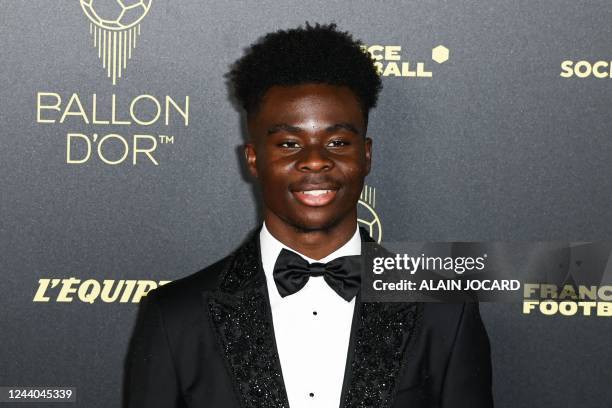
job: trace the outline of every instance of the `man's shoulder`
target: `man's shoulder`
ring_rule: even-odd
[[[462,330],[464,332],[482,333],[486,333],[480,314],[478,302],[448,303],[428,302],[422,304],[421,326],[427,338],[431,339],[431,341],[439,343],[445,347],[450,347]]]
[[[184,277],[170,282],[164,285],[152,290],[147,294],[147,298],[154,299],[161,305],[168,306],[185,306],[189,307],[195,303],[199,303],[203,293],[212,292],[218,288],[221,275],[226,269],[234,254],[230,254],[214,263],[196,272]]]
[[[438,327],[441,329],[452,329],[452,327],[457,325],[463,317],[463,315],[467,309],[478,308],[478,303],[452,303],[430,302],[424,302],[422,305],[424,323]]]
[[[202,305],[203,298],[218,290],[222,280],[225,274],[237,260],[245,260],[245,254],[251,254],[254,250],[254,244],[257,231],[256,230],[245,237],[247,238],[233,251],[226,256],[210,265],[182,278],[173,281],[149,291],[145,299],[148,303],[156,304],[161,308],[162,312],[171,313],[186,313],[193,310]]]

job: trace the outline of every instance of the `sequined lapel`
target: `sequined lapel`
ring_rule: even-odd
[[[222,274],[218,290],[211,294],[208,304],[208,313],[219,344],[224,354],[227,369],[234,382],[234,388],[241,407],[247,408],[256,407],[288,408],[289,405],[283,380],[275,339],[271,313],[259,250],[258,233],[254,233],[247,242],[234,253],[228,267]]]
[[[386,408],[392,405],[402,372],[402,366],[411,345],[417,334],[422,309],[418,303],[384,302],[362,302],[359,294],[356,300],[355,311],[351,330],[349,350],[342,394],[341,408],[369,407]],[[365,245],[363,254],[369,257],[376,256],[377,252],[386,250],[378,245]],[[362,242],[373,243],[365,231],[361,230]]]

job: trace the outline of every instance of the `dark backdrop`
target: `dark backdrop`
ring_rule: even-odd
[[[566,0],[530,1],[236,1],[154,0],[138,25],[110,32],[138,38],[120,78],[109,78],[94,44],[101,32],[77,1],[1,1],[0,26],[0,112],[1,118],[0,285],[0,386],[76,386],[79,407],[119,407],[123,361],[138,305],[127,293],[128,302],[84,299],[104,284],[150,287],[194,273],[234,249],[258,222],[254,195],[241,167],[238,148],[242,141],[241,118],[228,97],[224,74],[247,45],[266,32],[310,22],[335,22],[370,45],[388,46],[390,60],[380,61],[387,72],[378,108],[371,114],[369,134],[374,139],[373,170],[366,183],[372,188],[361,209],[364,221],[374,221],[373,232],[390,241],[427,240],[609,240],[612,236],[611,60],[612,4],[608,1],[577,2]],[[492,343],[495,400],[498,407],[610,406],[612,400],[611,319],[606,317],[524,315],[520,304],[482,304],[481,309]],[[134,105],[141,122],[155,116],[154,98],[162,104],[161,118],[150,125],[92,124],[93,93],[97,99],[98,121],[111,118],[114,93],[116,117],[128,119],[130,101],[147,94]],[[83,163],[67,162],[68,133],[80,133],[90,138],[91,158]],[[163,111],[166,95],[183,106],[189,96],[188,124],[174,109],[166,126]],[[141,153],[132,165],[133,142],[139,133],[152,136],[141,140],[143,149],[155,140],[154,163]],[[106,139],[102,152],[107,161],[119,160],[129,145],[127,159],[115,165],[101,161],[96,149],[102,136],[114,133],[122,136]],[[89,124],[74,101],[63,123],[58,123],[73,93],[78,95]],[[72,138],[72,154],[82,158],[86,153],[85,139]],[[109,0],[92,0],[94,9],[112,15]],[[43,107],[57,102],[53,94],[61,95],[60,111]],[[62,287],[76,289],[63,302]],[[578,69],[578,75],[563,69],[561,64]],[[126,24],[138,17],[125,15]]]

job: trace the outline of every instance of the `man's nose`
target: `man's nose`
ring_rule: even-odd
[[[302,151],[299,159],[297,163],[297,168],[301,171],[312,171],[317,172],[330,170],[334,165],[333,161],[329,157],[329,153],[323,146],[306,146]]]

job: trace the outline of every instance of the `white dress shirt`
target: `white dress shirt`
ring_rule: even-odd
[[[354,297],[349,303],[332,290],[322,276],[310,278],[305,286],[297,292],[284,298],[280,296],[273,278],[273,269],[280,251],[284,248],[297,252],[280,242],[269,232],[264,223],[260,233],[261,256],[269,295],[275,335],[285,387],[291,408],[326,408],[339,407],[343,382],[355,301]],[[319,262],[326,263],[338,257],[361,254],[361,237],[357,226],[356,232],[346,244],[321,260],[317,261],[300,254],[308,263]]]

